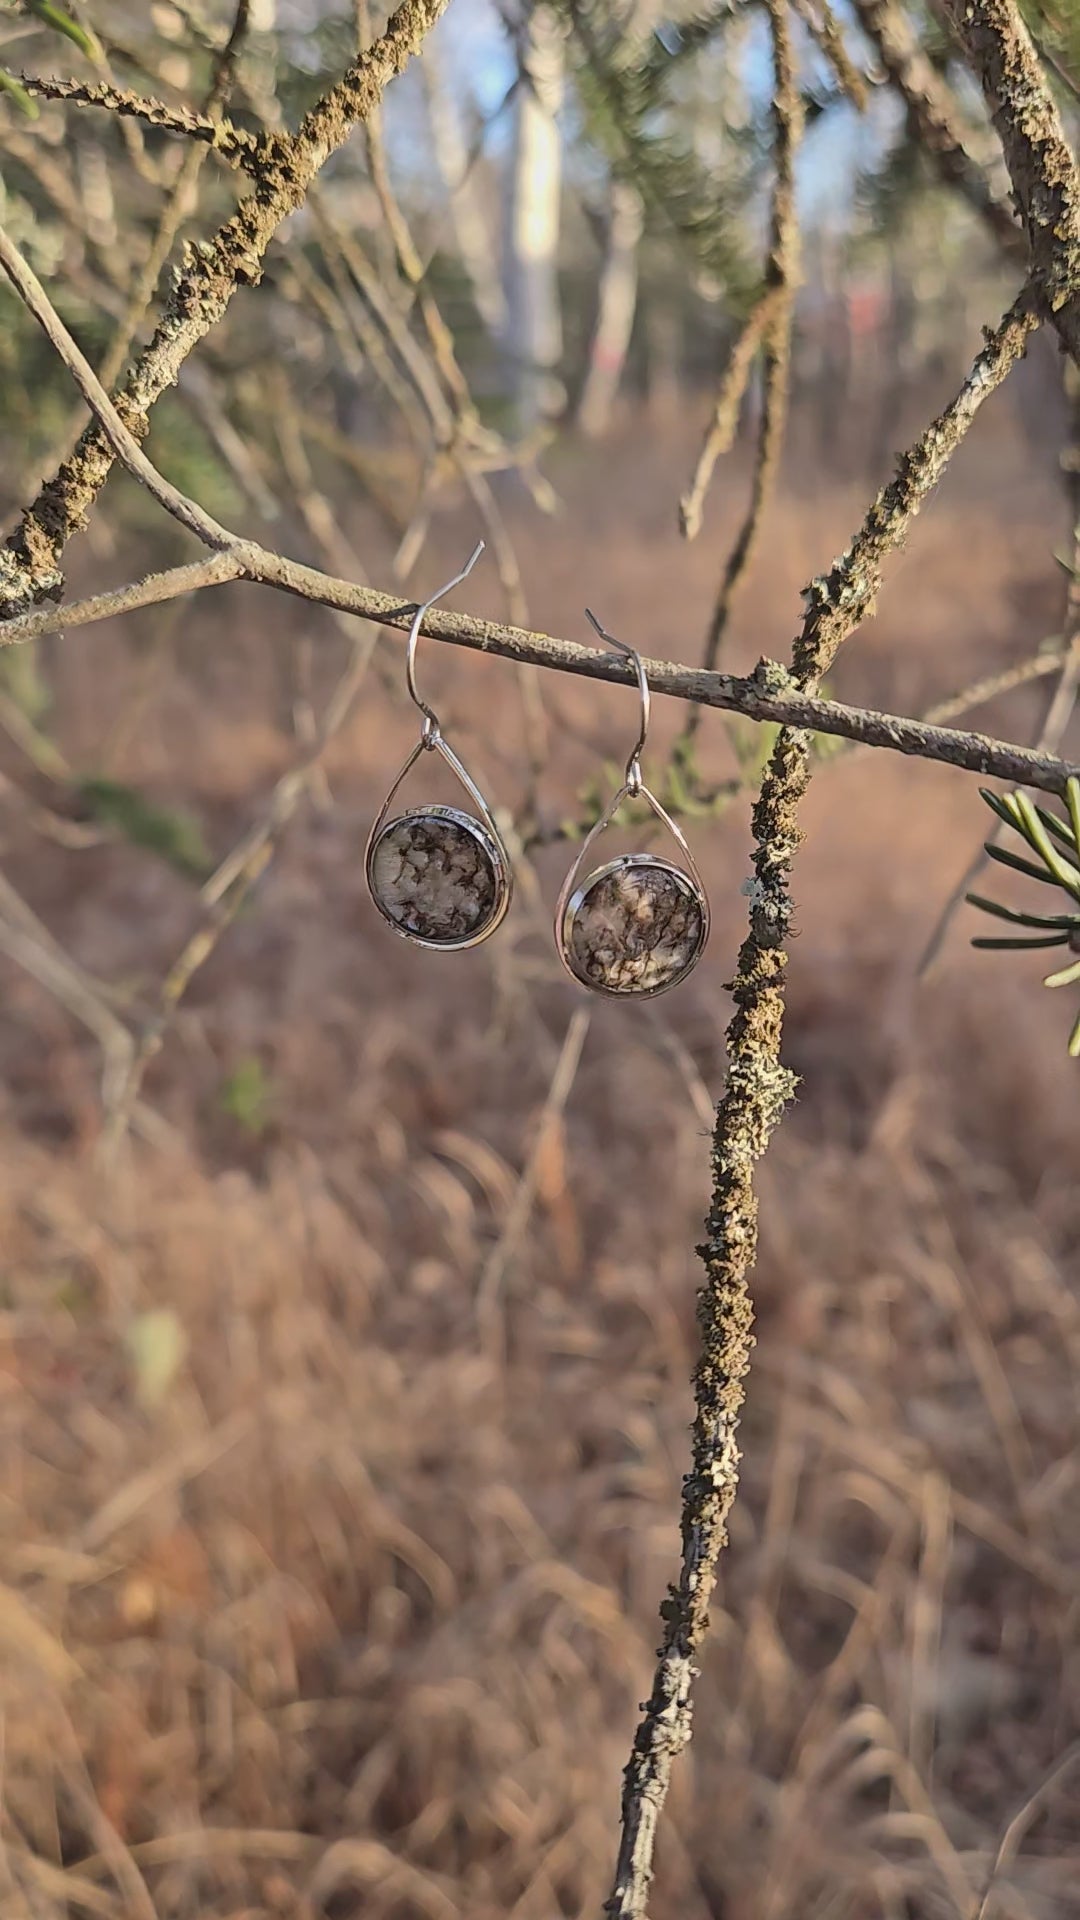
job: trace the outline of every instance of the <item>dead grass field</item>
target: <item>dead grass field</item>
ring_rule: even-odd
[[[708,1195],[708,1110],[722,1079],[727,980],[744,921],[745,808],[694,831],[716,911],[711,951],[686,990],[646,1010],[583,1005],[554,964],[546,925],[565,849],[543,851],[500,938],[469,956],[426,957],[385,935],[363,893],[366,824],[413,730],[398,693],[399,643],[390,638],[328,765],[332,806],[300,815],[255,899],[197,981],[146,1084],[176,1146],[134,1146],[109,1183],[95,1165],[99,1059],[51,999],[5,961],[1,1058],[4,1801],[0,1910],[10,1916],[334,1916],[334,1920],[541,1920],[598,1914],[608,1887],[621,1763],[650,1674],[659,1602],[675,1564],[694,1337],[695,1244]],[[971,955],[962,915],[930,980],[914,970],[937,909],[986,828],[973,779],[865,753],[823,766],[806,808],[786,1054],[804,1084],[763,1170],[757,1344],[742,1435],[745,1467],[695,1717],[661,1841],[653,1920],[1063,1920],[1080,1912],[1080,1763],[1048,1784],[1010,1839],[987,1906],[980,1905],[1005,1830],[1080,1734],[1080,1532],[1077,1068],[1063,1057],[1070,1008],[1039,987],[1039,955]],[[146,671],[148,625],[75,634],[55,646],[58,736],[75,764],[90,768],[140,672],[147,698],[112,771],[196,812],[216,853],[243,830],[292,756],[285,660],[310,629],[318,698],[342,648],[305,609],[236,591],[185,611],[164,672]],[[1054,631],[1064,516],[1051,451],[1035,456],[1006,398],[979,426],[834,680],[836,692],[914,712]],[[674,504],[698,423],[625,427],[603,450],[556,449],[548,467],[568,506],[555,524],[508,495],[536,624],[578,635],[586,596],[612,628],[657,654],[694,658],[744,471],[722,474],[705,535],[686,553],[673,530]],[[129,845],[69,851],[31,834],[9,796],[3,800],[4,871],[91,973],[145,992],[192,924],[193,889]],[[868,496],[864,460],[847,478],[821,472],[797,419],[792,467],[731,644],[735,661],[784,652],[797,625],[799,586],[847,542]],[[428,652],[424,672],[504,804],[522,790],[518,688],[506,663]],[[547,680],[553,812],[633,735],[630,696]],[[157,1400],[133,1356],[149,1312],[177,1315],[187,1354]],[[451,568],[474,536],[465,511],[443,520],[420,568],[425,585]],[[982,723],[1022,740],[1035,730],[1046,686],[999,701]],[[374,578],[386,554],[361,504],[341,506]],[[728,768],[721,719],[701,734],[709,771]],[[563,1113],[549,1102],[553,1074],[581,1046]],[[234,1089],[255,1060],[254,1095],[239,1119]],[[490,569],[469,604],[498,606]],[[680,716],[657,716],[656,757]]]

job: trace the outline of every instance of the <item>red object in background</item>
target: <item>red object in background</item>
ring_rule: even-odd
[[[848,289],[846,298],[849,326],[853,338],[866,338],[878,332],[884,319],[888,303],[886,289],[879,283],[868,283]]]

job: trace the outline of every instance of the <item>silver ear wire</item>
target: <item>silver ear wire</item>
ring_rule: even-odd
[[[493,933],[508,911],[513,891],[513,877],[509,852],[481,789],[445,739],[435,710],[421,697],[416,684],[415,657],[420,628],[428,609],[468,576],[485,545],[480,540],[462,570],[415,609],[408,636],[405,674],[410,697],[423,716],[421,733],[389,791],[369,834],[365,855],[365,871],[369,889],[380,914],[400,937],[425,948],[457,952],[479,944]],[[413,766],[429,751],[439,754],[472,801],[476,813],[446,804],[419,804],[391,816],[392,802]]]
[[[597,635],[607,644],[632,661],[637,675],[640,698],[640,728],[637,742],[626,764],[626,788],[632,797],[640,793],[643,782],[640,760],[646,743],[651,711],[651,691],[642,659],[637,651],[605,630],[590,609],[586,606],[585,614]]]
[[[637,741],[626,765],[624,782],[587,835],[563,883],[555,913],[555,944],[566,970],[582,984],[604,995],[646,997],[667,991],[687,977],[704,952],[710,928],[710,909],[703,881],[682,830],[645,783],[640,765],[650,720],[651,694],[644,662],[636,650],[607,632],[588,608],[589,623],[604,642],[634,663],[640,698],[640,721]],[[604,835],[626,798],[639,800],[674,840],[686,863],[684,867],[653,853],[625,853],[586,873],[589,850]]]
[[[424,717],[422,739],[425,745],[433,746],[441,734],[440,722],[435,712],[422,698],[417,689],[415,673],[416,652],[421,625],[429,609],[468,577],[486,544],[480,539],[462,569],[417,607],[409,631],[406,658],[406,678],[409,695]]]

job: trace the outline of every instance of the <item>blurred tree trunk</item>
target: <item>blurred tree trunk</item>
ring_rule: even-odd
[[[492,340],[502,341],[507,329],[507,304],[499,272],[497,252],[492,243],[492,225],[461,124],[457,106],[440,67],[433,41],[428,41],[420,68],[426,96],[434,159],[447,196],[455,239],[470,285],[477,312]]]
[[[586,375],[579,402],[578,421],[585,434],[592,436],[603,434],[609,424],[629,348],[637,299],[638,273],[638,251],[643,225],[642,197],[632,184],[614,178],[611,183],[606,251],[600,277],[597,314]]]
[[[557,270],[562,168],[561,137],[556,118],[563,98],[565,56],[561,25],[549,8],[540,4],[531,11],[524,36],[510,196],[507,274],[507,345],[513,358],[515,394],[522,426],[557,410],[563,394],[554,374],[563,352]]]

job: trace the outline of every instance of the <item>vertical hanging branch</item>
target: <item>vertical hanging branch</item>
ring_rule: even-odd
[[[773,300],[763,335],[763,399],[749,509],[726,566],[707,636],[704,664],[710,670],[717,662],[735,595],[751,564],[766,506],[777,475],[787,415],[794,303],[798,277],[798,236],[795,167],[803,116],[795,72],[791,35],[782,0],[774,0],[769,9],[773,46],[774,74],[775,177],[772,200],[770,250],[766,268],[764,300]]]
[[[737,591],[748,574],[778,470],[787,416],[794,300],[798,277],[798,237],[795,166],[804,117],[796,80],[790,26],[781,2],[769,6],[772,33],[774,76],[774,176],[770,223],[770,243],[763,290],[733,353],[689,488],[680,503],[680,523],[685,537],[692,540],[701,528],[706,493],[717,458],[730,446],[735,434],[740,403],[756,350],[761,346],[763,370],[762,410],[758,429],[749,506],[726,563],[705,642],[703,665],[708,671],[716,667]],[[690,745],[701,721],[697,709],[689,710],[677,751]]]

